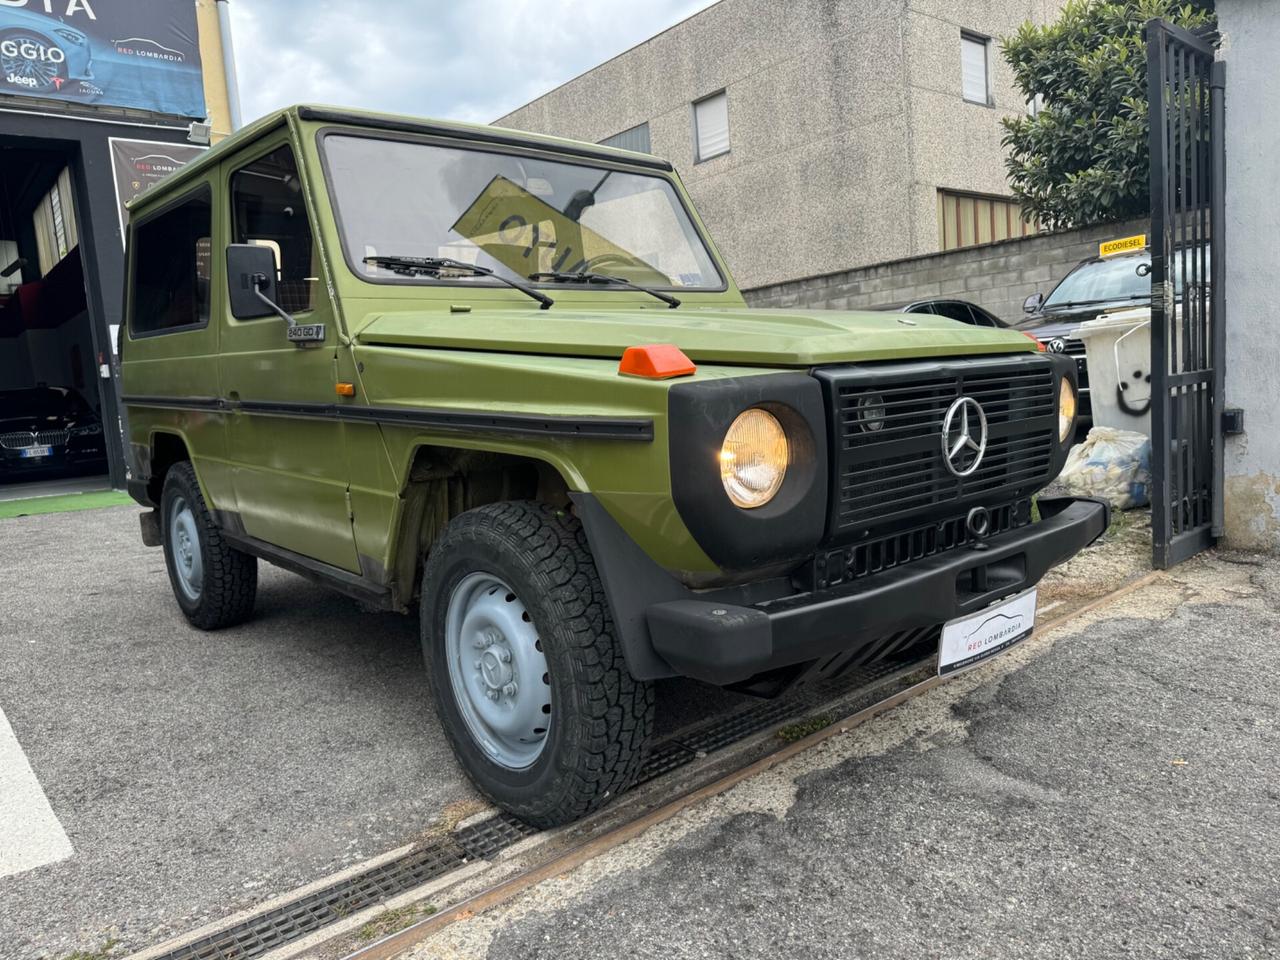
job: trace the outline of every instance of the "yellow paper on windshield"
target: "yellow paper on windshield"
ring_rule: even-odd
[[[481,248],[492,257],[522,277],[537,272],[578,272],[588,269],[605,274],[614,274],[636,283],[669,286],[672,279],[639,257],[568,217],[522,187],[502,176],[495,176],[451,228]]]

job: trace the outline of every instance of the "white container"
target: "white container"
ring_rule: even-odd
[[[1138,432],[1150,436],[1151,374],[1151,311],[1147,306],[1105,314],[1080,326],[1074,335],[1085,343],[1093,425]]]

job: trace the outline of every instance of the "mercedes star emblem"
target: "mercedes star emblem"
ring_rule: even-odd
[[[960,478],[967,477],[975,472],[983,458],[988,440],[988,426],[985,411],[975,399],[962,395],[950,405],[944,417],[941,433],[941,445],[944,462],[951,473]],[[978,433],[976,440],[973,432],[976,421]]]

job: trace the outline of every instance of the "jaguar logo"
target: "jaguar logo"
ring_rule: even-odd
[[[941,447],[944,462],[951,473],[958,478],[967,477],[976,471],[984,456],[988,440],[988,427],[986,414],[981,405],[972,397],[962,396],[954,401],[947,410],[943,420],[941,432]]]

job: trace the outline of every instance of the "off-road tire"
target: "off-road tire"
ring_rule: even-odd
[[[224,540],[207,507],[191,464],[184,460],[170,468],[165,477],[162,492],[160,517],[166,565],[174,595],[183,613],[191,624],[202,630],[216,630],[243,622],[252,615],[257,589],[257,558],[233,548]],[[170,535],[169,517],[174,497],[184,498],[194,515],[204,571],[203,584],[199,598],[193,602],[179,587]]]
[[[655,700],[652,684],[632,679],[614,629],[611,614],[581,523],[569,514],[536,502],[509,502],[483,506],[457,516],[431,548],[423,574],[421,597],[421,637],[437,713],[458,759],[477,788],[498,805],[533,826],[547,828],[574,821],[600,808],[635,782],[652,736]],[[455,701],[446,654],[445,625],[450,595],[463,578],[477,571],[495,575],[511,586],[530,614],[549,668],[553,708],[546,744],[535,762],[521,771],[494,763],[473,739]]]

